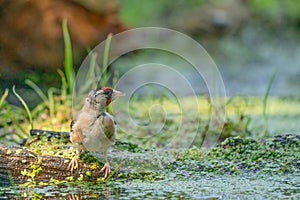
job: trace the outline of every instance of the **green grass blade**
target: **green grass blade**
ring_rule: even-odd
[[[9,91],[6,87],[5,91],[0,100],[0,109],[1,109],[6,98],[8,95]]]
[[[50,115],[53,119],[55,116],[55,106],[56,102],[54,97],[54,93],[59,93],[60,91],[59,89],[51,87],[51,88],[48,89],[49,106]]]
[[[73,64],[72,51],[72,47],[71,42],[70,35],[68,30],[67,21],[65,18],[63,21],[63,25],[62,25],[64,41],[65,49],[65,54],[64,65],[65,73],[68,85],[69,91],[70,93],[73,92],[74,79],[73,74]]]
[[[97,55],[98,57],[97,53],[92,52],[91,57],[91,59],[89,67],[88,76],[90,79],[91,83],[89,85],[88,83],[89,89],[92,88],[96,88],[97,86],[97,82],[94,81],[97,80],[97,76],[101,75],[100,74],[100,70],[99,67],[97,63]]]
[[[28,79],[25,80],[25,84],[26,84],[32,88],[45,103],[49,102],[48,101],[48,98],[47,97],[37,85],[32,81]]]
[[[50,88],[48,91],[49,102],[49,106],[50,116],[53,117],[54,117],[55,109],[55,104],[54,97],[53,92],[54,94],[54,88]]]
[[[272,85],[277,73],[277,69],[272,75],[268,83],[267,89],[264,96],[263,101],[263,112],[264,124],[265,128],[264,133],[267,134],[267,124],[268,118],[267,113],[266,109],[267,111],[267,102],[271,88]]]
[[[66,100],[67,98],[67,84],[66,77],[63,71],[59,69],[57,71],[61,78],[62,85],[61,89],[61,93],[63,100]]]
[[[112,87],[115,88],[118,82],[119,76],[119,72],[116,68],[113,73]]]
[[[22,104],[24,107],[28,116],[31,128],[32,129],[34,128],[33,123],[32,116],[30,111],[26,103],[23,99],[15,90],[15,86],[14,85],[12,89],[14,94]]]
[[[111,32],[110,34],[108,34],[105,44],[104,54],[103,58],[102,75],[101,87],[102,86],[106,86],[108,82],[107,80],[107,76],[108,60],[110,47],[112,36]]]
[[[99,67],[97,63],[97,53],[91,52],[90,57],[90,64],[87,72],[86,79],[85,83],[84,84],[80,89],[82,93],[90,92],[91,88],[95,88],[97,87],[97,83],[99,82],[100,78],[97,77],[100,73]],[[97,80],[97,82],[94,80]]]

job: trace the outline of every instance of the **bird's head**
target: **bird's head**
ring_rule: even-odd
[[[119,97],[124,96],[125,94],[119,91],[113,89],[109,87],[102,87],[91,91],[86,99],[86,104],[84,105],[88,108],[92,108],[97,111],[103,110],[104,109],[113,101]]]
[[[100,99],[105,99],[105,105],[107,106],[113,101],[120,97],[124,96],[125,94],[119,91],[115,90],[110,87],[104,87],[97,89],[95,93],[95,99],[98,100],[96,99],[102,100]]]

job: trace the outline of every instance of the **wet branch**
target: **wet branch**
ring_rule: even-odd
[[[26,181],[29,179],[36,181],[48,181],[52,179],[61,180],[65,180],[72,175],[68,167],[70,159],[61,157],[53,156],[45,156],[39,155],[26,149],[22,147],[10,147],[0,144],[0,181],[8,181],[11,173],[12,178],[15,183],[21,183]],[[78,178],[83,175],[83,180],[90,181],[95,181],[99,178],[103,177],[104,173],[100,173],[101,166],[93,166],[90,164],[78,162],[80,169],[74,170],[73,176],[75,181]]]

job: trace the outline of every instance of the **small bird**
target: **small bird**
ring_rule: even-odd
[[[116,128],[116,124],[112,115],[109,114],[106,110],[107,106],[113,101],[119,97],[126,95],[119,91],[113,89],[109,87],[103,87],[91,91],[86,98],[84,105],[80,112],[76,116],[71,123],[70,141],[77,146],[76,154],[70,162],[69,165],[72,174],[73,173],[74,167],[78,168],[78,159],[81,151],[83,150],[102,153],[105,160],[105,163],[103,167],[100,172],[105,172],[104,178],[107,178],[111,171],[109,163],[107,160],[107,152],[113,143],[115,138]]]

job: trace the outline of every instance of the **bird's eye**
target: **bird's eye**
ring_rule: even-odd
[[[104,89],[103,94],[110,96],[112,93],[112,91],[110,90],[105,90]]]

